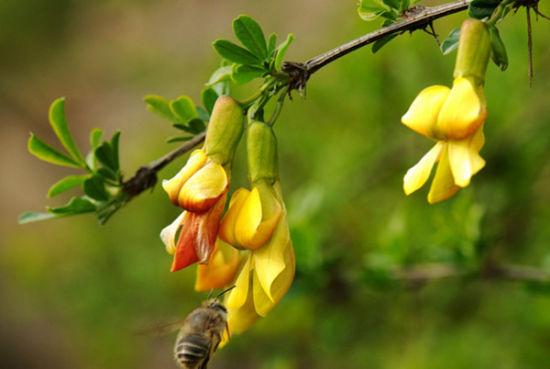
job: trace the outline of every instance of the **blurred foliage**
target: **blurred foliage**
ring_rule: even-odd
[[[387,278],[396,267],[443,262],[470,269],[487,259],[531,265],[550,270],[550,162],[549,124],[550,54],[546,45],[550,24],[542,20],[534,25],[535,80],[531,89],[528,84],[525,21],[520,15],[508,17],[498,28],[507,47],[509,67],[505,73],[490,65],[486,85],[489,115],[485,128],[487,143],[481,152],[488,166],[475,177],[471,186],[443,204],[428,206],[423,191],[406,198],[401,191],[402,175],[430,145],[398,122],[421,86],[452,81],[453,54],[442,56],[433,38],[419,32],[399,37],[375,54],[362,49],[317,73],[308,83],[307,100],[295,98],[282,112],[276,126],[280,147],[282,179],[298,262],[296,283],[281,304],[266,318],[215,355],[210,368],[294,369],[299,368],[482,368],[541,369],[550,361],[550,297],[547,289],[505,282],[471,279],[441,280],[416,289]],[[134,331],[154,323],[181,317],[206,298],[193,292],[194,269],[169,274],[170,257],[165,254],[157,232],[178,213],[158,190],[134,200],[103,228],[91,216],[16,227],[13,221],[4,228],[0,252],[2,325],[0,341],[2,363],[11,368],[172,368],[172,336],[158,338],[136,335]],[[103,70],[112,73],[86,93],[100,95],[94,105],[79,99],[81,117],[98,113],[103,91],[122,74],[130,87],[178,97],[206,80],[218,57],[210,50],[211,36],[189,31],[183,38],[205,47],[188,52],[182,47],[174,52],[188,64],[175,63],[163,54],[147,55],[159,45],[132,38],[135,27],[179,40],[183,37],[165,30],[166,23],[201,22],[205,24],[227,24],[240,12],[245,12],[283,32],[296,31],[296,49],[289,49],[290,59],[300,61],[376,27],[358,20],[351,4],[306,2],[318,18],[296,21],[286,12],[277,12],[282,3],[230,2],[219,10],[193,1],[183,10],[170,1],[109,1],[102,3],[27,0],[2,2],[0,16],[2,46],[3,64],[17,65],[25,53],[28,68],[42,63],[42,49],[32,46],[66,33],[70,21],[71,37],[56,37],[56,49],[69,54],[86,51],[86,33],[75,26],[83,14],[98,12],[85,21],[100,25],[127,21],[131,37],[112,40],[117,33],[103,35],[103,48],[93,48],[120,63]],[[121,152],[122,160],[135,168],[170,149],[163,142],[166,133],[146,111],[124,129],[126,150]],[[22,191],[43,194],[53,179],[37,171],[18,154],[10,159],[17,162],[17,172],[32,172],[30,185],[21,182]],[[29,100],[33,97],[32,78],[22,66],[8,76],[19,81]],[[448,34],[465,17],[465,12],[435,23],[437,33]],[[35,114],[48,126],[44,106],[66,92],[54,85]],[[132,41],[143,59],[135,63],[135,54],[115,55],[112,48]],[[235,186],[246,182],[242,151],[234,168]],[[42,198],[30,197],[37,202],[5,211],[14,219],[23,208],[42,206]],[[128,102],[121,96],[109,94],[111,108],[120,108]],[[184,161],[184,157],[161,172],[161,177],[170,177]],[[24,123],[17,136],[22,149],[30,127]],[[88,127],[74,124],[75,137],[86,137]],[[51,72],[68,78],[58,58]],[[144,70],[164,71],[172,77],[164,79]],[[113,112],[104,111],[93,119],[107,121]],[[540,4],[541,12],[549,13],[548,4]],[[285,6],[298,6],[297,2],[286,1]],[[4,200],[15,193],[3,191]],[[86,67],[70,73],[87,73]],[[9,100],[1,109],[10,110]],[[198,93],[189,97],[199,102]]]

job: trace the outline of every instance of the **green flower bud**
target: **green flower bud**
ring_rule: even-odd
[[[483,84],[485,77],[486,70],[491,51],[491,43],[487,25],[482,21],[470,18],[464,21],[461,27],[459,44],[456,62],[454,72],[454,77],[474,77],[478,83]]]
[[[228,164],[232,159],[237,146],[243,131],[244,113],[239,103],[229,96],[221,96],[216,100],[209,122],[205,140],[204,149],[208,157],[222,165]]]
[[[253,184],[261,180],[264,180],[271,184],[278,178],[277,142],[272,128],[263,122],[257,121],[251,121],[248,126],[247,140],[248,162],[250,180]]]

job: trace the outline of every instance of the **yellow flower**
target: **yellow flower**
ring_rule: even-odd
[[[284,204],[278,176],[277,163],[277,142],[272,128],[263,122],[251,121],[248,126],[247,135],[248,167],[252,190],[240,189],[233,194],[229,208],[221,223],[219,237],[233,246],[247,250],[245,260],[235,282],[235,288],[230,291],[225,300],[228,311],[228,320],[229,330],[233,333],[240,333],[246,330],[258,319],[267,315],[279,302],[291,286],[295,271],[295,258],[287,221],[287,213]]]
[[[226,305],[228,309],[228,322],[231,333],[241,333],[252,325],[258,318],[263,317],[281,300],[291,286],[295,271],[295,258],[287,222],[287,214],[283,202],[279,183],[275,182],[272,186],[264,182],[255,185],[252,191],[241,189],[233,196],[230,207],[223,220],[220,232],[220,237],[230,243],[238,242],[238,246],[249,248],[250,250],[236,280],[235,287],[226,298]]]
[[[470,77],[458,77],[454,80],[452,89],[439,85],[431,86],[422,90],[412,103],[409,109],[402,118],[402,123],[416,132],[433,139],[442,140],[460,140],[468,137],[477,131],[484,121],[487,115],[485,98],[483,92],[482,86],[476,83],[475,79]]]
[[[216,242],[215,247],[211,254],[207,264],[201,264],[198,266],[195,287],[195,291],[208,291],[212,289],[219,289],[227,287],[234,281],[239,265],[240,260],[239,251],[218,238]]]
[[[428,202],[433,203],[445,200],[453,195],[461,188],[468,186],[472,176],[484,167],[485,162],[478,153],[484,145],[483,125],[487,115],[486,103],[483,91],[484,76],[490,52],[490,44],[488,32],[485,23],[470,18],[463,23],[452,88],[439,85],[431,86],[421,91],[402,118],[402,123],[416,132],[438,142],[413,168],[409,169],[404,178],[404,191],[408,195],[422,187],[428,179],[434,164],[439,163],[428,196]]]
[[[185,210],[176,220],[161,232],[161,238],[165,244],[168,252],[174,255],[171,271],[176,271],[197,262],[203,264],[207,263],[215,245],[220,221],[226,202],[226,197],[229,187],[229,171],[234,152],[242,134],[244,117],[242,109],[236,101],[228,96],[220,96],[214,106],[206,134],[204,149],[195,150],[190,156],[186,164],[173,178],[163,181],[162,185],[172,202]]]

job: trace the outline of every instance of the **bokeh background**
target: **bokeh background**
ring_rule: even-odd
[[[306,99],[296,98],[286,105],[277,125],[280,147],[282,178],[298,260],[297,280],[289,294],[271,314],[214,356],[210,368],[294,369],[299,368],[518,368],[550,368],[550,295],[545,288],[482,278],[451,278],[414,286],[389,279],[395,269],[426,263],[446,263],[473,271],[487,260],[532,265],[550,271],[550,95],[550,22],[542,20],[533,25],[535,78],[530,89],[527,74],[527,40],[524,10],[504,21],[500,31],[508,47],[510,67],[505,73],[490,65],[486,90],[490,113],[486,124],[485,169],[474,178],[473,185],[442,205],[429,206],[425,200],[426,188],[407,199],[401,191],[402,175],[428,150],[432,143],[401,126],[400,118],[418,91],[429,84],[451,82],[454,55],[442,56],[433,38],[423,32],[402,35],[374,56],[369,49],[360,50],[316,73],[309,82]],[[125,175],[173,147],[163,140],[173,133],[168,124],[145,110],[142,97],[150,92],[172,98],[186,93],[198,101],[200,89],[218,62],[210,41],[220,37],[231,38],[231,19],[244,12],[258,19],[266,32],[294,33],[296,37],[287,59],[302,61],[377,27],[357,18],[355,1],[305,0],[115,0],[93,1],[63,0],[1,0],[0,9],[1,226],[0,231],[0,366],[13,369],[175,368],[171,355],[174,336],[159,337],[136,334],[141,328],[184,316],[206,296],[193,292],[194,269],[169,274],[170,259],[158,238],[159,230],[178,214],[159,188],[132,201],[103,227],[91,215],[17,226],[18,213],[60,204],[67,199],[45,199],[48,186],[70,172],[38,161],[25,151],[29,130],[50,142],[55,142],[47,121],[47,107],[57,96],[66,96],[69,124],[82,148],[87,148],[88,130],[100,126],[109,134],[122,129],[121,158]],[[436,30],[443,37],[465,17],[465,12],[436,22]],[[236,183],[245,184],[243,152],[237,160]],[[161,177],[170,177],[184,162],[184,157],[163,170]],[[550,13],[546,2],[540,10]]]

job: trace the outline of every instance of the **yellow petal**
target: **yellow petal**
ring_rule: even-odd
[[[471,139],[470,145],[472,150],[479,152],[483,146],[485,142],[485,138],[483,130],[483,126],[481,126],[476,132]]]
[[[480,171],[485,165],[486,164],[484,159],[476,152],[470,152],[470,156],[472,171],[472,175],[473,175]]]
[[[448,146],[448,154],[451,171],[456,185],[461,187],[465,187],[469,185],[472,174],[473,176],[470,155],[470,143],[468,138],[463,140],[455,141],[449,141]]]
[[[408,195],[422,187],[428,179],[435,163],[438,159],[442,148],[444,146],[442,142],[438,142],[433,148],[428,151],[416,165],[408,170],[404,178],[404,182],[403,186],[405,194]]]
[[[254,260],[254,271],[257,275],[261,286],[270,300],[274,301],[273,290],[273,283],[278,276],[282,273],[286,266],[285,261],[285,251],[290,242],[290,238],[286,215],[286,211],[283,211],[283,214],[269,242],[263,247],[253,252]]]
[[[483,130],[483,126],[481,126],[474,135],[471,139],[470,144],[470,157],[472,169],[472,175],[473,175],[480,171],[485,165],[485,161],[479,154],[479,152],[483,146],[485,141]]]
[[[240,188],[234,192],[231,198],[229,207],[220,224],[219,237],[226,242],[230,244],[235,246],[239,246],[236,239],[235,234],[236,220],[246,199],[250,193],[250,191],[244,188]]]
[[[442,107],[437,120],[437,132],[447,138],[457,140],[463,139],[473,134],[483,123],[486,117],[485,101],[482,88],[477,86],[471,78],[458,77],[454,81],[453,86],[449,95]]]
[[[226,298],[226,305],[228,309],[236,310],[242,307],[245,303],[247,299],[249,292],[251,280],[251,272],[253,260],[250,254],[249,254],[242,267],[235,282],[235,287],[231,290]]]
[[[416,132],[429,137],[433,137],[433,132],[440,110],[451,91],[447,86],[435,85],[422,90],[412,103],[409,109],[401,119],[402,123]]]
[[[195,286],[195,291],[208,291],[212,289],[219,289],[227,287],[232,283],[236,274],[239,264],[239,251],[219,239],[218,239],[207,264],[200,264],[197,269],[197,276]]]
[[[243,332],[256,322],[260,317],[256,312],[253,300],[252,291],[250,290],[245,297],[245,299],[241,305],[237,308],[232,306],[229,302],[231,296],[230,294],[226,300],[226,306],[228,310],[228,316],[227,314],[229,331],[232,334],[238,334]]]
[[[428,196],[428,202],[431,204],[445,200],[452,196],[461,188],[455,185],[450,167],[447,149],[447,145],[445,145],[442,151],[438,165]]]
[[[171,255],[175,254],[176,248],[176,244],[177,234],[181,226],[183,218],[186,212],[184,211],[170,224],[161,230],[160,237],[165,246],[167,252]]]
[[[167,192],[170,199],[174,204],[178,205],[178,195],[183,184],[199,169],[206,163],[207,157],[203,150],[194,150],[191,154],[187,162],[183,168],[172,178],[168,180],[163,180],[162,185],[163,189]]]
[[[253,281],[253,292],[255,309],[258,315],[265,317],[271,309],[275,307],[286,293],[293,282],[295,270],[295,262],[294,253],[290,239],[284,248],[283,255],[285,267],[282,272],[274,280],[270,287],[271,297],[267,295],[265,290],[261,285],[258,274],[259,266],[255,269]]]
[[[223,166],[215,162],[209,161],[188,179],[182,187],[179,193],[178,201],[180,206],[185,209],[194,212],[204,212],[214,205],[220,196],[224,194],[228,185],[228,177]]]
[[[271,237],[283,210],[278,200],[272,187],[264,182],[261,182],[254,187],[244,202],[237,218],[235,225],[235,236],[238,244],[246,248],[253,249],[257,249],[263,246]]]

